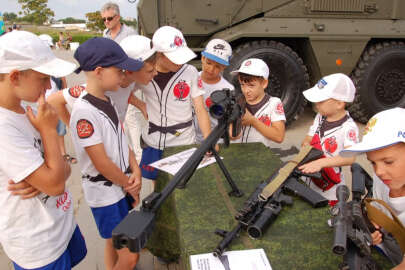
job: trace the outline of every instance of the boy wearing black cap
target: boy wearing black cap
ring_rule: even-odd
[[[125,196],[126,191],[138,202],[141,186],[140,170],[133,152],[128,146],[116,109],[109,98],[105,95],[105,91],[117,91],[124,76],[123,70],[137,71],[143,66],[141,61],[131,59],[116,42],[105,38],[93,38],[82,44],[76,51],[74,56],[81,66],[75,72],[85,71],[87,87],[73,105],[70,121],[70,127],[72,131],[72,139],[78,156],[82,174],[82,182],[85,198],[92,211],[101,237],[106,239],[105,254],[106,269],[125,269],[132,270],[137,263],[139,255],[131,252],[127,249],[115,250],[112,243],[112,231],[127,214],[130,208]]]

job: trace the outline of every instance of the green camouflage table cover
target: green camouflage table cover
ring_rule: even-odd
[[[281,164],[281,160],[261,143],[251,143],[247,144],[231,144],[229,148],[222,148],[220,154],[226,166],[237,185],[245,194],[242,198],[229,197],[227,193],[231,190],[217,163],[196,171],[185,189],[176,189],[159,210],[154,231],[147,244],[147,248],[155,255],[173,261],[181,259],[184,269],[190,269],[189,255],[212,252],[222,238],[214,234],[215,229],[231,230],[237,224],[233,216],[258,184],[269,177]],[[231,244],[229,250],[236,250],[258,248],[264,248],[273,269],[279,270],[308,269],[320,270],[337,269],[343,258],[332,253],[333,231],[327,224],[330,215],[327,207],[315,209],[298,197],[294,197],[292,206],[285,206],[276,220],[270,227],[261,239],[256,240],[249,238],[245,232]],[[159,171],[156,190],[160,191],[173,176]],[[190,148],[192,146],[183,146],[165,149],[164,156],[168,156]],[[388,262],[378,254],[374,254],[379,262],[384,265],[383,269],[390,269]]]

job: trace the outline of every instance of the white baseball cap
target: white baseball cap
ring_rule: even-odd
[[[169,26],[163,26],[156,30],[152,38],[153,44],[156,48],[156,51],[161,52],[174,63],[178,65],[184,64],[191,60],[197,56],[191,49],[187,47],[186,41],[182,33],[177,29],[173,27]]]
[[[220,64],[227,66],[229,65],[229,61],[232,55],[232,49],[229,43],[224,40],[220,39],[214,39],[210,41],[209,42],[205,49],[201,54],[205,57],[210,59]]]
[[[396,108],[385,110],[374,115],[368,122],[365,128],[362,141],[344,150],[339,154],[345,157],[352,156],[376,150],[390,146],[400,142],[405,142],[405,109],[397,107]]]
[[[331,98],[342,101],[347,102],[352,102],[354,99],[356,90],[354,85],[351,79],[346,75],[341,73],[337,73],[326,76],[319,80],[315,86],[303,92],[304,97],[311,102],[321,102]]]
[[[138,35],[131,35],[121,40],[120,44],[123,49],[127,54],[130,57],[139,60],[143,62],[153,55],[156,51],[156,50],[153,46],[151,39],[148,38],[144,36]]]
[[[46,45],[50,46],[54,46],[53,40],[51,36],[47,34],[42,34],[38,36],[41,40],[45,42]]]
[[[41,73],[56,77],[63,77],[73,72],[77,65],[58,58],[53,54],[51,48],[47,45],[36,35],[32,33],[24,31],[13,31],[0,38],[0,73],[8,73],[14,70],[27,70],[31,69]]]
[[[239,69],[237,70],[232,71],[231,74],[243,73],[255,76],[262,77],[267,80],[269,75],[269,69],[267,65],[263,60],[256,58],[251,58],[243,61]]]

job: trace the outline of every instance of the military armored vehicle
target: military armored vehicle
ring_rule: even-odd
[[[350,75],[356,85],[357,91],[355,101],[348,108],[354,118],[364,123],[375,113],[384,109],[397,106],[405,107],[405,0],[216,0],[139,0],[138,11],[140,33],[151,36],[158,27],[165,25],[173,26],[183,31],[189,46],[199,53],[211,38],[225,39],[232,45],[234,52],[231,63],[224,75],[237,86],[236,80],[229,75],[229,71],[236,69],[244,59],[254,57],[263,58],[269,66],[270,74],[268,92],[282,99],[288,122],[295,120],[306,104],[302,91],[315,84],[322,76],[339,72]]]

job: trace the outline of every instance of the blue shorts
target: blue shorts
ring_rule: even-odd
[[[69,270],[75,266],[81,261],[83,260],[87,253],[87,249],[86,246],[85,241],[78,226],[76,228],[69,243],[67,248],[63,254],[55,261],[45,266],[36,268],[30,270]],[[15,270],[29,270],[21,267],[14,262],[13,262]]]
[[[57,130],[57,132],[59,136],[63,136],[66,135],[67,131],[66,133],[66,125],[60,120],[59,120],[56,128]]]
[[[108,206],[91,208],[99,233],[102,238],[107,239],[112,238],[112,232],[115,227],[126,217],[129,211],[130,207],[129,207],[127,199],[125,197],[116,203]]]
[[[142,175],[142,177],[149,179],[155,180],[157,178],[158,170],[155,168],[148,165],[150,164],[161,159],[162,158],[163,150],[156,149],[151,147],[147,147],[143,149],[141,161],[139,165],[141,169]]]

